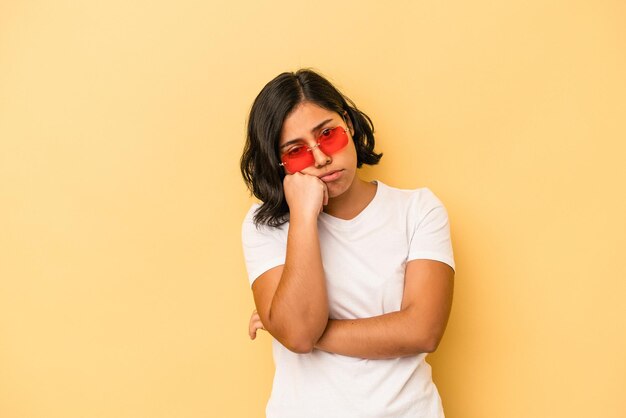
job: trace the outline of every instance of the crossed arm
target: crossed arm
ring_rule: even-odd
[[[285,196],[290,209],[290,223],[288,232],[285,264],[266,271],[254,281],[252,288],[257,309],[252,315],[250,323],[250,336],[254,339],[257,329],[265,329],[285,347],[297,353],[307,353],[315,349],[355,357],[375,359],[399,357],[434,351],[437,347],[445,329],[452,301],[454,271],[449,265],[433,260],[413,260],[407,263],[403,296],[400,310],[375,317],[350,320],[339,320],[329,319],[328,299],[317,230],[317,218],[319,213],[328,202],[328,191],[325,184],[316,177],[297,173],[284,178]]]
[[[281,319],[287,321],[289,330],[298,330],[299,335],[305,337],[297,344],[293,344],[293,340],[285,339],[284,329],[274,322],[268,322],[268,316],[259,303],[279,287],[286,266],[279,266],[265,273],[254,282],[253,291],[259,313],[254,312],[250,321],[250,335],[254,340],[257,329],[265,329],[288,348],[295,352],[304,353],[317,349],[347,356],[372,359],[394,358],[435,351],[444,333],[451,307],[453,291],[454,270],[448,265],[437,261],[420,259],[408,262],[406,266],[404,291],[400,310],[374,317],[350,320],[339,320],[327,319],[328,308],[326,294],[322,294],[322,300],[315,300],[314,295],[300,292],[300,303],[308,307],[309,317],[306,311],[300,311],[301,317],[285,315]],[[317,318],[317,328],[307,329],[307,323],[298,321],[312,317]],[[317,303],[321,304],[321,309],[316,308]],[[320,334],[321,325],[325,326]],[[297,304],[297,299],[290,299]]]

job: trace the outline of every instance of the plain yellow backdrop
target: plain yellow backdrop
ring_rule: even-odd
[[[385,154],[379,166],[365,169],[362,176],[406,188],[429,186],[444,202],[449,210],[457,267],[455,300],[447,333],[437,353],[429,356],[448,418],[616,418],[625,417],[626,357],[626,196],[626,4],[622,1],[566,1],[336,2],[238,1],[3,1],[0,5],[0,418],[263,417],[273,371],[268,335],[249,342],[245,328],[253,306],[240,245],[240,223],[251,202],[238,170],[249,106],[265,83],[282,71],[312,66],[326,75],[375,120],[378,149]]]

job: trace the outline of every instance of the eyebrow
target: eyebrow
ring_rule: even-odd
[[[311,128],[311,133],[314,133],[319,130],[325,125],[333,120],[334,119],[330,118],[325,120],[317,125],[312,129]],[[290,140],[285,143],[278,148],[281,150],[287,146],[302,140],[302,138],[296,138],[291,140]]]

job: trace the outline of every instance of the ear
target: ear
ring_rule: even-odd
[[[354,128],[348,112],[344,110],[342,117],[346,123],[352,137],[354,134]]]

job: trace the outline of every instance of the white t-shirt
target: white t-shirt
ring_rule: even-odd
[[[403,190],[387,186],[379,181],[375,197],[361,213],[351,220],[344,220],[322,213],[317,220],[322,259],[327,285],[330,319],[366,318],[400,310],[403,293],[405,267],[408,261],[416,259],[438,260],[455,268],[447,214],[441,202],[429,189]],[[425,360],[426,354],[394,359],[372,360],[349,357],[317,350],[307,354],[295,354],[273,339],[273,354],[276,367],[272,392],[266,408],[267,418],[440,418],[444,416],[438,392],[432,380],[430,365]],[[284,264],[289,222],[277,228],[253,225],[253,217],[258,204],[252,206],[243,223],[242,238],[250,284],[269,269]]]

